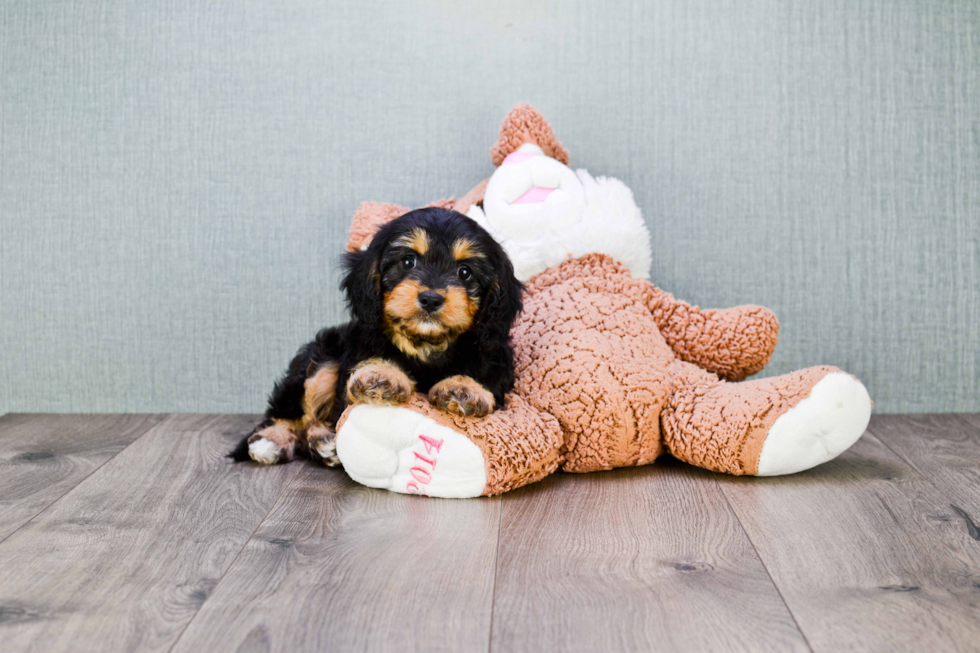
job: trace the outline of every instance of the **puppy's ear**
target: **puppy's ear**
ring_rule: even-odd
[[[498,245],[494,249],[490,257],[497,275],[483,303],[478,320],[481,346],[488,348],[500,346],[508,342],[510,330],[513,322],[522,309],[522,294],[523,286],[514,275],[513,267],[508,257]]]
[[[378,249],[370,246],[367,250],[347,253],[344,262],[345,273],[341,283],[341,288],[345,295],[347,306],[353,318],[368,328],[376,328],[380,325],[382,308],[379,263],[377,259]]]

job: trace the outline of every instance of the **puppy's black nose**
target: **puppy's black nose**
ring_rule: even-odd
[[[443,296],[436,292],[431,290],[427,290],[419,294],[417,300],[422,309],[429,313],[433,313],[443,306],[445,299]]]

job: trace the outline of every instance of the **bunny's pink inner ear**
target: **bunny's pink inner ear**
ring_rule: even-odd
[[[502,124],[498,141],[491,149],[491,158],[494,166],[500,166],[507,157],[525,143],[533,143],[542,149],[545,154],[568,166],[569,160],[568,152],[557,139],[552,128],[537,109],[527,104],[519,104],[510,111]]]

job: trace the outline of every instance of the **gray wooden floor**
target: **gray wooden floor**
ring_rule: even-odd
[[[271,468],[232,464],[223,456],[256,419],[249,416],[142,415],[138,416],[6,415],[0,419],[0,648],[4,651],[162,650],[189,651],[259,650],[524,651],[569,650],[980,651],[980,415],[876,416],[858,444],[836,461],[797,476],[769,479],[722,477],[666,459],[650,467],[586,475],[559,475],[499,498],[455,501],[408,497],[360,487],[339,471],[300,462]]]

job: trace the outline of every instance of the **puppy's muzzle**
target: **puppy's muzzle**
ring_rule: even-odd
[[[427,290],[418,294],[417,301],[418,305],[428,314],[431,314],[439,310],[445,304],[445,297],[435,291]]]

